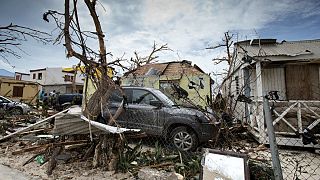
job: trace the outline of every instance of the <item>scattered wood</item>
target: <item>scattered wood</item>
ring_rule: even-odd
[[[48,123],[49,120],[59,115],[68,111],[70,109],[66,109],[62,111],[53,115],[38,122],[27,127],[13,133],[3,137],[3,138],[0,139],[0,142],[4,142],[3,141],[15,136],[21,133],[36,127],[43,124],[44,123]]]
[[[53,171],[53,170],[56,166],[57,162],[56,160],[56,156],[60,154],[63,148],[60,146],[58,146],[54,148],[53,151],[53,152],[48,164],[47,175],[51,175]]]
[[[84,160],[91,156],[95,149],[95,143],[92,142],[91,145],[87,150],[82,158],[82,160]]]
[[[81,144],[67,145],[65,146],[65,150],[69,150],[81,148],[88,145],[88,143],[81,143]]]
[[[38,129],[25,132],[23,132],[19,135],[23,135],[35,133],[46,132],[50,130],[49,128],[40,128],[42,129]]]
[[[16,155],[21,154],[26,152],[30,152],[33,151],[38,150],[52,146],[60,146],[67,145],[80,144],[87,143],[90,141],[84,140],[81,140],[77,141],[73,141],[63,142],[53,143],[41,145],[33,146],[34,147],[29,147],[22,149],[12,152],[12,155]]]
[[[26,148],[22,149],[12,152],[12,155],[16,155],[21,154],[26,152],[30,152],[33,151],[47,148],[49,145],[50,144],[43,144],[45,145],[40,145]]]

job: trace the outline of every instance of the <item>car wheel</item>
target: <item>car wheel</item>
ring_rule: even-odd
[[[23,110],[21,108],[15,107],[17,108],[13,108],[10,112],[11,112],[11,115],[22,115],[23,114]]]
[[[197,147],[198,143],[198,140],[196,134],[191,130],[186,127],[182,126],[181,126],[172,130],[170,138],[171,143],[177,148],[180,150],[186,151],[193,150]]]

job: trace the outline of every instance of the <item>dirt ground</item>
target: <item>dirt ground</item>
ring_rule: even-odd
[[[320,154],[312,152],[300,150],[294,150],[280,149],[279,152],[280,161],[282,169],[283,177],[285,179],[294,180],[298,179],[303,180],[303,179],[314,180],[319,180],[320,178]],[[253,152],[249,153],[249,156],[254,159],[265,160],[271,162],[272,162],[270,150],[265,150],[265,151]]]
[[[0,164],[16,169],[28,175],[34,179],[43,179],[47,180],[58,179],[71,179],[84,180],[91,179],[89,180],[100,179],[135,179],[128,173],[124,174],[120,173],[115,174],[115,172],[105,171],[99,168],[93,169],[91,165],[93,163],[90,161],[80,161],[70,162],[66,163],[58,161],[57,167],[53,170],[53,174],[49,176],[46,173],[48,163],[41,165],[34,160],[30,163],[23,166],[23,164],[35,154],[31,153],[24,153],[20,155],[11,155],[12,151],[16,150],[17,144],[12,145],[8,143],[2,143],[0,151]]]
[[[15,143],[6,142],[0,144],[0,164],[7,166],[20,171],[35,179],[78,179],[82,180],[89,179],[136,179],[129,173],[117,173],[104,170],[100,168],[93,169],[91,160],[83,161],[78,160],[66,163],[59,160],[56,167],[53,171],[53,174],[49,176],[46,173],[48,163],[41,165],[34,160],[24,166],[22,165],[35,154],[33,153],[24,153],[20,155],[12,155],[12,152],[19,149],[19,142]],[[316,180],[320,179],[320,155],[316,153],[306,151],[290,150],[286,150],[280,149],[279,151],[284,179],[307,179]],[[268,149],[266,147],[265,150],[253,152],[249,152],[248,155],[253,159],[265,160],[271,162],[271,155]]]

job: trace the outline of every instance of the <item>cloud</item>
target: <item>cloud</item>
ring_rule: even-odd
[[[203,1],[195,0],[132,0],[128,1],[120,0],[101,0],[97,8],[101,24],[106,36],[106,43],[107,51],[113,53],[114,57],[120,57],[126,52],[126,58],[133,56],[133,51],[138,51],[142,56],[148,54],[151,50],[154,40],[159,44],[168,43],[168,46],[175,51],[160,53],[160,59],[163,61],[169,61],[181,59],[186,59],[191,60],[202,68],[207,72],[219,70],[223,67],[213,65],[211,58],[224,56],[224,50],[205,50],[206,47],[219,43],[223,37],[223,33],[229,30],[236,35],[235,40],[249,39],[258,36],[262,38],[265,33],[271,37],[275,35],[285,35],[283,33],[290,31],[290,27],[286,27],[286,23],[297,20],[297,25],[307,19],[309,23],[308,28],[319,24],[319,18],[314,18],[320,16],[320,2],[315,0],[306,1],[292,0],[226,0],[222,1],[218,0]],[[17,2],[6,1],[0,8],[1,15],[7,22],[10,20],[20,22],[24,22],[33,26],[37,26],[41,29],[45,29],[50,32],[53,28],[53,23],[44,23],[41,19],[41,14],[49,9],[63,11],[63,2],[45,0],[40,3],[36,1],[15,1]],[[65,61],[63,46],[57,49],[50,46],[43,47],[39,44],[32,43],[27,53],[33,56],[24,57],[26,62],[34,62],[35,64],[28,63],[28,66],[42,66],[53,65]],[[91,17],[83,2],[79,2],[78,10],[83,30],[94,30],[94,28]],[[97,49],[97,41],[88,41],[88,44]],[[294,35],[298,37],[302,34],[307,34],[307,32],[296,32]],[[16,66],[26,67],[26,63],[17,63]],[[271,27],[276,29],[270,29],[266,32],[266,27]],[[277,32],[278,26],[281,26],[281,31]],[[318,29],[313,27],[312,29],[315,31]],[[37,48],[30,48],[35,46],[40,46]],[[38,50],[42,48],[46,48],[46,50]],[[59,59],[54,62],[54,58]],[[276,27],[269,25],[278,25]]]

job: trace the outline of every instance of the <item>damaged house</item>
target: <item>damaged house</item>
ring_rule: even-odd
[[[268,94],[273,117],[273,123],[277,137],[277,143],[281,145],[298,146],[310,146],[314,147],[317,142],[313,139],[304,139],[304,134],[307,133],[315,134],[310,137],[315,138],[320,135],[320,81],[319,83],[320,75],[320,40],[290,41],[277,42],[276,39],[254,39],[235,43],[233,71],[230,88],[226,84],[224,90],[232,99],[231,106],[236,117],[249,125],[252,133],[261,143],[267,143],[266,126],[263,111],[263,97]]]
[[[196,65],[192,65],[191,61],[182,60],[184,61],[177,61],[162,63],[157,63],[147,64],[125,74],[121,81],[122,86],[138,86],[149,87],[162,90],[165,94],[173,98],[176,102],[180,102],[184,99],[188,98],[191,102],[193,104],[204,108],[211,104],[211,95],[212,97],[211,86],[213,81],[208,74],[203,71]]]

